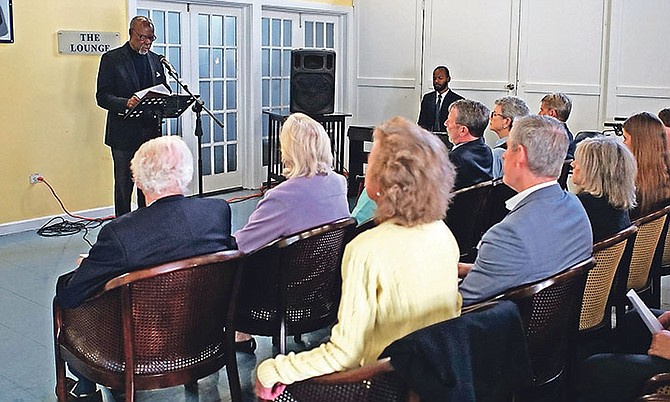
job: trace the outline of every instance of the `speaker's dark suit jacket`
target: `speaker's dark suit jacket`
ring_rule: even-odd
[[[95,243],[89,253],[76,270],[60,277],[57,284],[57,298],[60,305],[67,308],[76,307],[97,291],[110,279],[123,273],[167,262],[237,247],[230,235],[231,229],[230,206],[223,200],[215,199],[186,198],[180,195],[162,198],[145,208],[141,208],[117,218],[102,228]]]
[[[98,73],[96,99],[99,106],[108,110],[105,137],[105,144],[115,149],[133,151],[137,150],[141,144],[152,138],[160,136],[159,121],[149,114],[139,118],[123,120],[123,115],[126,111],[127,100],[136,92],[145,88],[141,87],[139,78],[135,70],[132,59],[133,50],[127,41],[123,46],[112,50],[102,55]],[[151,71],[152,85],[166,84],[166,77],[158,55],[152,52],[148,52],[148,59]]]
[[[455,146],[449,153],[450,160],[456,168],[457,172],[454,186],[454,190],[464,188],[485,181],[492,179],[493,154],[491,148],[485,143],[483,138],[479,138],[475,140]]]
[[[433,127],[435,120],[435,107],[437,94],[435,90],[424,95],[422,99],[419,118],[417,124],[425,129],[429,131],[435,131]],[[449,106],[456,100],[464,99],[463,97],[455,93],[451,89],[444,95],[439,112],[439,126],[437,131],[443,132],[447,131],[444,125],[445,120],[447,119]]]

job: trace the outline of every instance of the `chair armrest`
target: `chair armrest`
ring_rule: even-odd
[[[649,395],[645,395],[636,399],[636,402],[666,402],[670,401],[670,395],[656,394],[653,394]]]
[[[389,358],[385,358],[379,360],[372,364],[355,369],[342,371],[313,378],[305,381],[306,383],[323,384],[329,384],[333,385],[351,383],[369,379],[380,374],[394,371]]]
[[[643,395],[657,394],[661,394],[660,390],[665,390],[662,393],[670,399],[670,373],[660,373],[648,379],[644,384],[642,390]]]
[[[287,386],[285,390],[277,400],[281,401],[302,402],[313,402],[331,400],[364,401],[383,400],[390,400],[414,402],[419,400],[418,395],[411,391],[401,377],[396,374],[390,363],[390,358],[385,358],[374,363],[360,368],[330,374],[295,383]]]

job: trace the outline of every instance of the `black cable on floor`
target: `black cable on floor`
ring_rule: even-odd
[[[41,175],[37,180],[47,185],[52,194],[60,205],[62,210],[69,216],[78,220],[70,221],[62,217],[54,217],[44,224],[41,228],[36,231],[38,235],[45,237],[70,236],[84,231],[83,239],[88,245],[92,247],[92,243],[87,238],[90,229],[96,228],[100,226],[105,222],[114,218],[114,216],[110,216],[101,218],[88,218],[72,214],[66,209],[62,201],[53,188]]]

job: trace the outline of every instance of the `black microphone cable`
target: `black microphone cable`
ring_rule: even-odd
[[[91,218],[75,215],[69,212],[51,185],[42,176],[38,176],[37,181],[45,184],[51,192],[60,205],[61,209],[69,216],[78,220],[70,221],[60,216],[54,217],[45,223],[42,227],[37,230],[37,234],[44,237],[53,237],[74,235],[84,230],[83,240],[92,248],[92,244],[87,237],[89,230],[99,227],[105,222],[114,219],[114,215],[101,218]]]

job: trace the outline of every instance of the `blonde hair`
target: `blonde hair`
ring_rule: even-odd
[[[630,148],[637,162],[637,175],[636,179],[637,193],[637,199],[640,210],[640,216],[650,211],[660,203],[670,198],[670,162],[668,158],[667,146],[664,126],[659,118],[649,112],[642,112],[630,117],[624,122],[623,127],[630,136]]]
[[[624,144],[611,137],[599,136],[585,139],[576,146],[575,159],[579,164],[581,171],[582,182],[576,185],[579,190],[597,197],[606,197],[610,205],[616,209],[625,210],[633,208],[636,202],[635,183],[637,172],[637,165],[633,155]]]
[[[374,130],[374,139],[377,149],[370,156],[375,159],[366,173],[379,183],[380,193],[374,218],[378,223],[392,219],[399,225],[410,227],[439,220],[444,218],[451,198],[451,192],[455,177],[455,170],[448,158],[446,147],[437,137],[407,119],[397,116],[383,123]]]
[[[134,182],[142,189],[160,195],[168,191],[179,189],[182,193],[186,191],[192,179],[193,173],[193,159],[190,151],[182,139],[177,136],[165,136],[150,140],[141,145],[131,161],[131,169]]]
[[[333,159],[331,148],[330,139],[322,125],[303,113],[294,113],[289,116],[283,124],[279,138],[281,151],[281,158],[284,165],[283,173],[288,179],[302,176],[309,177],[319,174],[326,174],[332,169]]]

